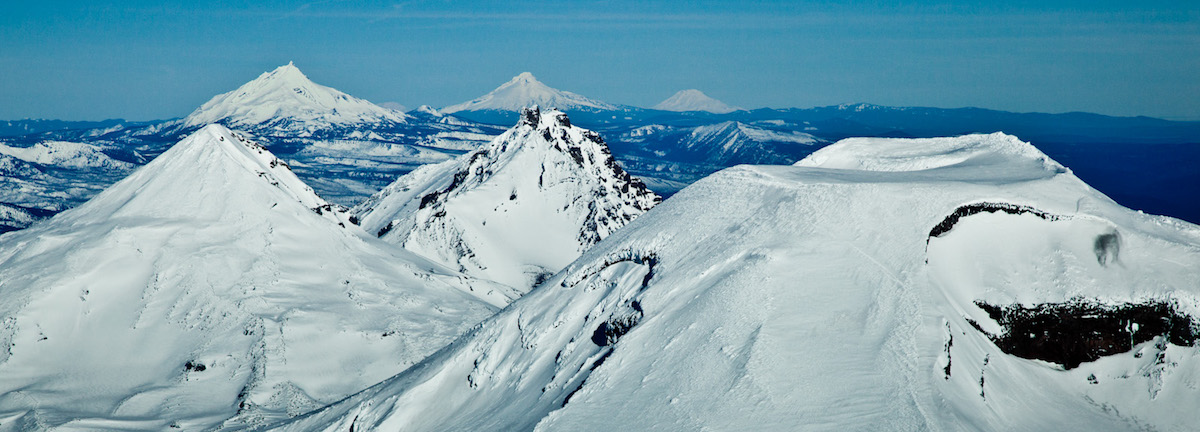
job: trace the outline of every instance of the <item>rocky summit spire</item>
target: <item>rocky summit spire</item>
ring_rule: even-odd
[[[597,133],[573,126],[565,113],[557,110],[543,110],[535,106],[521,110],[517,124],[485,147],[449,162],[422,168],[404,176],[353,210],[367,231],[464,272],[526,290],[563,267],[581,253],[657,204],[661,199],[616,164],[607,146]]]

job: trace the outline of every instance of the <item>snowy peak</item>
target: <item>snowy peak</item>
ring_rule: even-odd
[[[151,211],[158,216],[171,215],[182,217],[208,216],[218,220],[230,212],[244,213],[247,207],[259,207],[269,203],[293,203],[334,222],[345,225],[349,222],[345,208],[326,202],[292,172],[289,166],[261,145],[219,124],[211,124],[195,132],[145,166],[71,213],[73,217],[135,216],[142,212]]]
[[[304,135],[325,129],[365,124],[374,125],[405,122],[406,117],[403,113],[376,105],[334,89],[314,83],[293,64],[289,63],[262,75],[231,92],[216,96],[185,118],[182,126],[186,128],[197,127],[212,123],[219,123],[236,128],[261,129],[273,129],[277,132]]]
[[[731,106],[708,96],[699,90],[693,89],[689,89],[680,91],[667,99],[654,106],[653,109],[668,111],[684,112],[689,111],[700,111],[719,114],[723,114],[744,109],[739,107]]]
[[[425,256],[432,257],[467,274],[499,282],[526,291],[573,260],[588,248],[657,204],[661,199],[619,166],[597,133],[573,126],[565,113],[557,110],[541,110],[535,107],[522,110],[517,124],[483,148],[442,164],[423,167],[397,180],[354,210],[364,229]]]
[[[447,114],[462,111],[497,110],[506,111],[517,111],[534,105],[548,107],[552,107],[564,110],[576,109],[599,110],[618,110],[618,106],[595,100],[570,92],[554,89],[537,80],[530,72],[523,72],[484,96],[467,102],[446,107],[439,111]]]
[[[495,311],[488,303],[507,304],[509,288],[468,278],[371,237],[345,222],[346,217],[316,195],[268,150],[223,126],[205,126],[90,201],[25,230],[0,236],[0,346],[20,345],[19,349],[0,349],[0,395],[22,394],[19,398],[0,396],[5,423],[23,430],[214,430],[229,418],[245,427],[295,415],[340,399],[416,363]],[[324,372],[335,369],[354,372],[332,376]]]

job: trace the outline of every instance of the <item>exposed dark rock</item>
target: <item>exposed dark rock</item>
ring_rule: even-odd
[[[1003,328],[1003,333],[994,335],[986,332],[976,323],[972,322],[976,329],[984,333],[1005,353],[1028,359],[1037,359],[1061,365],[1066,369],[1072,369],[1085,362],[1094,361],[1102,357],[1130,351],[1136,345],[1160,337],[1177,346],[1193,346],[1200,335],[1200,327],[1192,317],[1180,313],[1174,303],[1158,300],[1118,305],[1107,305],[1076,300],[1064,303],[1046,303],[1030,307],[1018,305],[998,306],[980,302],[975,303]]]
[[[392,230],[394,227],[395,221],[389,221],[389,223],[378,231],[376,235],[378,236],[376,237],[382,237]]]
[[[988,213],[1003,212],[1014,215],[1025,214],[1031,214],[1036,216],[1045,220],[1054,221],[1061,219],[1061,216],[1056,215],[1044,212],[1028,206],[1024,206],[1005,203],[994,203],[985,202],[981,203],[968,204],[955,209],[951,214],[947,216],[930,231],[928,238],[940,237],[949,232],[958,222],[961,218],[981,213]]]
[[[205,365],[196,361],[189,361],[184,364],[185,371],[190,372],[204,372],[207,368]]]

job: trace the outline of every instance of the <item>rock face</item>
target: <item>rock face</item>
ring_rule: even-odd
[[[414,364],[508,302],[497,284],[470,279],[372,237],[351,223],[345,210],[322,200],[267,149],[219,125],[210,124],[84,204],[27,229],[0,236],[0,384],[0,406],[4,427],[19,430],[69,429],[80,430],[209,430],[225,422],[255,424],[280,419],[333,402]]]
[[[352,210],[367,231],[468,274],[527,290],[578,257],[582,252],[656,205],[661,199],[617,165],[598,134],[571,125],[566,115],[558,110],[542,111],[535,107],[521,111],[519,123],[485,147],[445,163],[424,167],[400,178]]]
[[[741,166],[729,168],[693,184],[588,251],[562,271],[414,369],[278,429],[302,431],[421,430],[1026,430],[1190,430],[1200,423],[1199,350],[1194,346],[1200,295],[1200,226],[1124,209],[1075,177],[1069,170],[1012,136],[996,134],[933,139],[857,139],[838,142],[791,166]]]

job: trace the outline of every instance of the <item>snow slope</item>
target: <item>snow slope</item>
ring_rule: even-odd
[[[400,178],[353,210],[367,231],[471,275],[527,290],[575,259],[579,254],[654,206],[661,199],[618,166],[597,133],[571,126],[566,114],[556,110],[541,111],[536,107],[523,110],[518,124],[485,147],[442,164],[426,166]]]
[[[384,125],[405,123],[407,117],[402,112],[382,107],[344,93],[332,88],[319,85],[308,79],[292,62],[262,75],[231,92],[216,96],[183,119],[181,126],[185,129],[200,127],[208,124],[219,123],[235,129],[257,132],[263,130],[271,130],[271,134],[287,136],[311,136],[314,132],[344,127],[369,125],[375,127]]]
[[[326,203],[265,148],[217,124],[205,127],[88,202],[29,229],[0,236],[0,382],[0,424],[15,430],[126,430],[209,429],[225,422],[251,425],[279,419],[330,403],[412,365],[509,301],[502,287],[466,277],[371,237],[349,222],[345,209]]]
[[[538,106],[569,110],[585,109],[594,110],[617,110],[618,106],[595,100],[570,92],[555,89],[548,86],[539,81],[529,72],[524,72],[492,91],[474,100],[442,108],[441,113],[450,114],[462,111],[477,111],[488,110],[517,111],[530,106]]]
[[[690,111],[700,111],[718,114],[724,114],[736,111],[743,110],[743,108],[728,105],[721,101],[712,98],[700,91],[695,89],[689,89],[680,91],[651,108],[655,109],[667,111],[685,112]]]
[[[1071,172],[1013,137],[996,134],[931,140],[870,139],[838,142],[794,166],[738,166],[693,184],[587,252],[564,270],[420,365],[348,399],[272,429],[279,430],[836,430],[1191,430],[1200,424],[1197,347],[1171,343],[1162,334],[1072,368],[1008,354],[989,337],[1003,327],[976,302],[1030,306],[1074,301],[1116,306],[1156,300],[1171,301],[1195,331],[1200,302],[1200,227],[1124,209],[1077,179]],[[1133,334],[1119,332],[1115,340],[1086,340],[1096,348]],[[1117,330],[1139,332],[1132,321],[1120,321]],[[1064,320],[1044,331],[1071,330]]]

